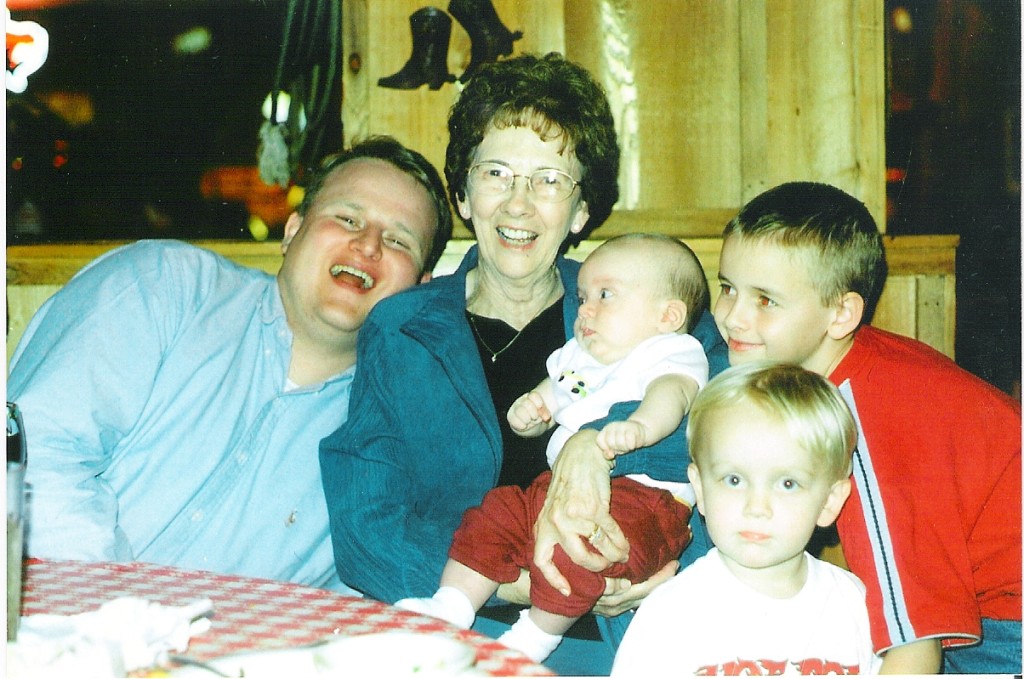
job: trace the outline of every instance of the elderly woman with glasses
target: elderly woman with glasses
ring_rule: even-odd
[[[455,273],[378,303],[362,330],[348,424],[321,443],[321,464],[340,579],[369,596],[386,601],[429,596],[436,590],[454,532],[465,510],[476,505],[493,486],[515,484],[525,487],[546,469],[546,436],[525,439],[512,433],[505,415],[511,403],[546,377],[545,359],[571,337],[578,306],[576,283],[579,264],[563,254],[606,220],[616,200],[619,151],[612,115],[603,90],[584,69],[554,53],[543,57],[527,55],[488,65],[474,76],[451,111],[445,172],[453,205],[477,240]],[[559,459],[537,537],[538,570],[531,577],[547,577],[558,585],[555,550],[596,571],[627,556],[628,545],[608,512],[609,466],[617,474],[630,472],[630,454],[610,464],[595,443],[597,424],[570,439]],[[549,667],[563,673],[607,674],[611,663],[610,647],[594,643],[583,653],[568,639],[548,660]],[[676,573],[674,561],[648,583],[611,582],[598,613],[615,615],[634,607],[658,583]],[[707,314],[692,333],[703,342],[714,372],[726,366],[725,347]],[[497,594],[505,603],[528,604],[530,572],[525,570],[518,582],[503,585]],[[682,432],[660,444],[664,453],[685,461]],[[493,635],[503,630],[482,610],[477,628]],[[517,613],[494,606],[492,618],[513,621]],[[609,419],[625,419],[631,410],[610,414]],[[695,532],[695,551],[706,551]]]

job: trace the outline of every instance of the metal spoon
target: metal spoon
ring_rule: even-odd
[[[244,669],[240,669],[238,675],[227,674],[211,664],[182,655],[172,655],[167,656],[169,660],[175,663],[183,665],[196,667],[207,671],[217,676],[232,679],[240,679],[245,677]]]

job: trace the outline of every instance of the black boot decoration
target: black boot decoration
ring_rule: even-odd
[[[378,79],[378,86],[397,89],[415,89],[427,83],[431,90],[437,90],[445,83],[455,82],[455,76],[447,70],[447,56],[452,22],[450,17],[437,7],[424,7],[413,13],[410,18],[413,47],[411,57],[396,74]]]
[[[498,56],[507,56],[511,54],[514,41],[519,40],[523,35],[521,31],[511,32],[501,22],[491,0],[451,0],[448,7],[448,12],[461,23],[471,38],[471,58],[469,66],[459,79],[463,83],[467,82],[484,63],[495,61]]]

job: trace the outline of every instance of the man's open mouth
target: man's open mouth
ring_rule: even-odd
[[[375,283],[374,278],[364,271],[350,266],[340,264],[336,264],[330,268],[330,274],[337,279],[340,276],[348,276],[354,278],[363,289],[371,289]]]

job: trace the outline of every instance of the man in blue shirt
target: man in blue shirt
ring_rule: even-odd
[[[98,561],[140,561],[282,580],[346,591],[335,570],[318,460],[318,442],[346,421],[359,329],[377,300],[428,279],[451,234],[451,216],[439,175],[422,156],[387,138],[373,138],[328,161],[307,186],[304,201],[286,223],[282,242],[283,264],[277,276],[240,266],[206,250],[175,241],[143,241],[105,254],[80,272],[36,313],[12,359],[8,399],[18,403],[24,418],[29,454],[26,480],[32,485],[28,547],[29,556]]]

